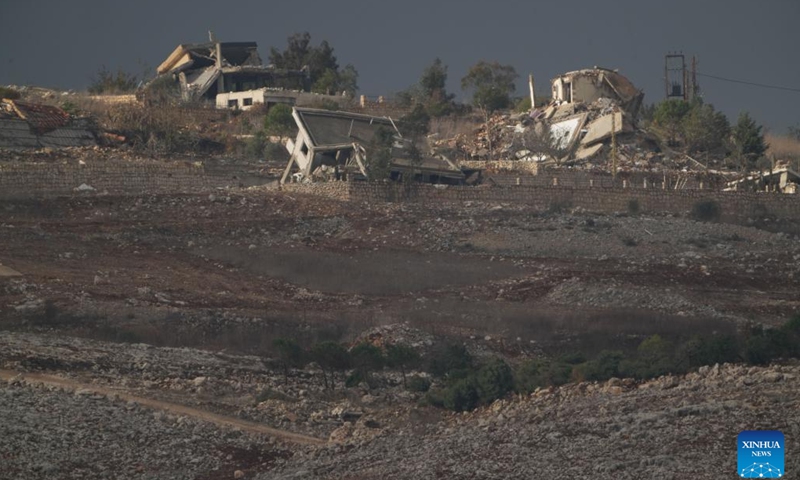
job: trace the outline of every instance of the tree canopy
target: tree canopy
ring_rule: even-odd
[[[497,62],[487,62],[482,60],[471,67],[461,81],[461,85],[464,90],[472,91],[472,104],[488,113],[500,109],[507,108],[511,103],[511,95],[515,90],[515,80],[519,76],[512,65],[502,65]]]
[[[311,35],[307,32],[293,34],[288,37],[286,50],[281,51],[273,47],[270,51],[270,63],[278,68],[285,69],[300,70],[307,67],[311,81],[311,90],[317,93],[336,94],[344,92],[354,96],[358,89],[357,81],[358,73],[354,66],[349,64],[340,69],[333,47],[325,39],[317,46],[311,45]]]
[[[755,120],[747,112],[743,112],[739,115],[737,123],[733,128],[731,137],[735,152],[742,163],[742,168],[753,168],[759,158],[763,156],[767,149],[762,131],[762,126],[756,124]]]

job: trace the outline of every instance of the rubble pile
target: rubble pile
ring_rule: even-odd
[[[550,165],[583,165],[587,168],[598,167],[609,168],[616,150],[616,169],[621,170],[650,170],[659,168],[684,166],[686,159],[679,159],[675,164],[661,152],[655,138],[640,127],[637,117],[643,94],[618,72],[596,68],[571,72],[553,80],[553,99],[549,104],[519,114],[499,114],[492,116],[471,134],[460,134],[452,138],[435,141],[433,147],[455,153],[454,157],[471,160],[504,159],[541,162]]]

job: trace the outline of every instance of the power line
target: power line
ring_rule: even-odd
[[[800,88],[794,88],[764,84],[733,79],[706,74],[701,73],[697,72],[696,75],[713,79],[735,83],[743,84],[747,85],[760,87],[787,91],[800,92]]]

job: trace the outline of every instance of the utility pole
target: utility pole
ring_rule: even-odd
[[[535,107],[535,96],[534,83],[534,79],[532,74],[529,74],[529,87],[530,91],[531,109],[532,111]]]
[[[615,107],[612,111],[612,121],[611,136],[612,144],[611,148],[612,164],[612,178],[615,184],[617,173],[617,153],[616,130],[616,116],[617,112]]]
[[[697,58],[694,54],[692,57],[691,74],[691,99],[699,97],[700,93],[700,88],[697,79]]]

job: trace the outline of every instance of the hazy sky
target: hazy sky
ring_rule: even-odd
[[[595,0],[551,1],[321,0],[217,1],[137,0],[0,0],[0,84],[28,84],[83,90],[101,65],[139,73],[143,63],[155,68],[179,43],[206,42],[209,28],[223,41],[257,41],[265,62],[271,45],[283,48],[290,33],[309,31],[315,44],[326,38],[334,48],[340,64],[353,63],[359,72],[361,93],[369,95],[391,94],[416,82],[423,68],[438,56],[449,66],[448,88],[460,95],[459,80],[478,59],[493,60],[513,65],[520,74],[517,94],[527,94],[526,74],[533,73],[540,87],[561,72],[598,65],[619,70],[645,91],[645,102],[660,101],[664,95],[663,71],[664,53],[679,50],[699,58],[698,72],[735,79],[800,89],[800,0],[668,0],[662,1],[632,0],[599,2]],[[705,98],[734,120],[740,111],[748,111],[760,122],[777,133],[784,133],[787,126],[800,124],[800,92],[765,89],[699,77]]]

